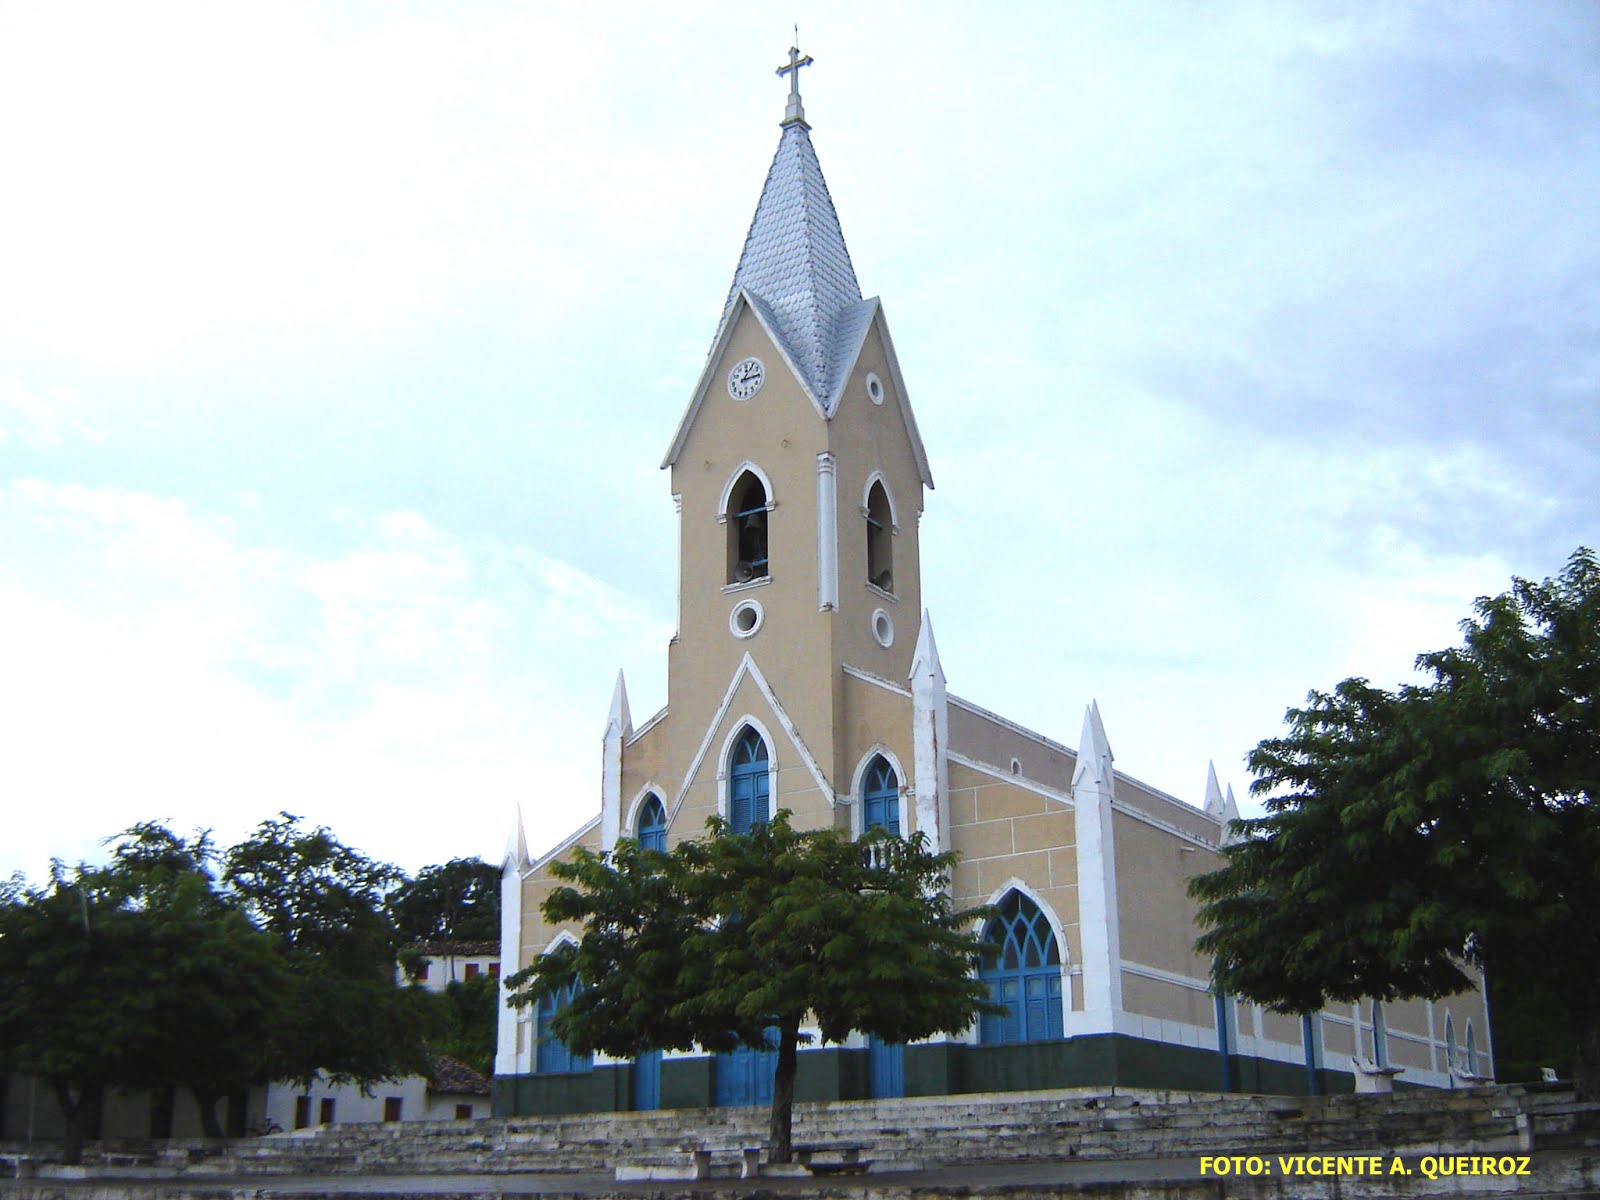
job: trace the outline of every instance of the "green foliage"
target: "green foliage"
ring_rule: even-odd
[[[402,942],[437,940],[466,941],[493,941],[499,938],[499,911],[500,869],[477,858],[456,858],[444,864],[424,867],[414,879],[400,883],[385,902]]]
[[[71,1126],[67,1158],[75,1158],[105,1087],[187,1086],[196,1094],[210,1134],[219,1135],[214,1104],[229,1088],[268,1079],[271,1062],[260,1034],[271,1012],[286,997],[287,975],[274,946],[214,884],[212,847],[203,833],[188,843],[159,824],[135,825],[116,842],[109,865],[97,868],[53,866],[49,887],[33,889],[14,883],[0,909],[0,973],[9,983],[0,993],[0,1039],[12,1068],[33,1075],[55,1091]]]
[[[1600,925],[1600,811],[1594,802],[1600,777],[1600,565],[1591,551],[1578,550],[1558,577],[1537,583],[1516,579],[1507,594],[1478,599],[1461,646],[1418,657],[1433,682],[1389,692],[1354,678],[1288,712],[1288,735],[1261,742],[1249,759],[1267,815],[1239,823],[1223,869],[1192,881],[1205,932],[1197,947],[1213,958],[1217,986],[1280,1010],[1302,1012],[1362,997],[1442,997],[1470,985],[1463,966],[1482,965],[1505,988],[1536,979],[1576,1024],[1580,1089],[1600,1087]]]
[[[368,1085],[384,1078],[419,1073],[424,1069],[423,1031],[427,1020],[426,1002],[394,983],[394,965],[398,936],[384,904],[387,891],[403,877],[396,867],[375,861],[340,842],[326,827],[302,830],[298,817],[285,813],[262,822],[253,837],[226,852],[223,879],[258,925],[275,938],[293,979],[292,997],[273,1017],[270,1039],[279,1077],[307,1081],[319,1071],[332,1080]]]
[[[428,1009],[427,1038],[429,1047],[464,1063],[485,1076],[492,1076],[496,1042],[498,1015],[498,979],[487,975],[480,975],[469,980],[449,982],[440,992],[427,992],[420,988],[413,989],[415,996],[423,1001]]]
[[[740,1045],[770,1049],[769,1028],[778,1028],[772,1133],[774,1159],[788,1158],[795,1054],[802,1023],[815,1023],[824,1042],[839,1042],[856,1030],[896,1043],[965,1029],[977,1013],[992,1010],[985,988],[973,975],[984,948],[974,928],[983,911],[956,912],[944,887],[954,856],[933,854],[921,833],[906,841],[876,830],[857,844],[835,829],[796,831],[784,811],[769,823],[737,837],[715,818],[705,840],[682,842],[669,853],[645,850],[625,838],[609,857],[580,850],[552,870],[574,885],[553,890],[542,910],[551,921],[582,923],[581,941],[559,947],[507,981],[520,1005],[580,980],[583,988],[555,1019],[555,1031],[574,1051],[628,1057],[653,1048],[728,1050]]]

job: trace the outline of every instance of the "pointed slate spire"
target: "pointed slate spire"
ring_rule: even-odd
[[[1113,764],[1114,759],[1096,700],[1086,708],[1072,784],[1075,790],[1081,781],[1102,787],[1109,793],[1113,790],[1114,779]]]
[[[789,112],[742,251],[722,317],[724,324],[742,288],[763,305],[808,389],[820,403],[826,403],[832,392],[832,374],[844,351],[836,346],[842,334],[839,318],[863,300],[836,213],[799,104],[797,82],[792,82]],[[798,81],[798,66],[806,64],[794,49],[791,53],[791,81]]]

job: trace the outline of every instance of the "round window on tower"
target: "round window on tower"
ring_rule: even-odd
[[[736,638],[744,639],[754,636],[759,630],[763,622],[764,614],[761,604],[754,600],[745,600],[734,607],[730,614],[729,623],[730,630]]]
[[[889,648],[892,644],[894,636],[894,628],[889,614],[883,608],[879,608],[874,611],[871,620],[871,628],[874,637],[883,648]]]
[[[865,380],[867,392],[872,402],[876,405],[883,405],[885,392],[881,379],[874,373],[868,373]]]

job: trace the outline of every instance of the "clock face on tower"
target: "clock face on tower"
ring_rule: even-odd
[[[734,366],[729,372],[727,386],[730,396],[738,400],[748,400],[758,393],[764,382],[764,365],[760,359],[755,357],[748,357]]]

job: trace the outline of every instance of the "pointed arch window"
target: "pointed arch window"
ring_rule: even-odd
[[[897,836],[901,833],[899,786],[896,772],[884,756],[878,754],[868,766],[864,777],[862,831],[880,827]]]
[[[666,819],[663,804],[659,797],[653,794],[648,795],[640,808],[637,820],[637,839],[640,849],[666,851]]]
[[[747,727],[735,743],[731,752],[728,775],[729,797],[728,817],[732,834],[748,833],[754,826],[764,824],[769,820],[769,756],[766,743],[755,729]]]
[[[753,472],[745,470],[730,490],[725,517],[728,531],[727,562],[729,584],[749,582],[770,576],[768,550],[768,519],[771,507],[766,487]]]
[[[894,587],[892,536],[893,534],[893,516],[887,493],[882,481],[878,480],[871,485],[868,493],[866,509],[867,559],[867,578],[870,583],[886,592],[893,593]]]
[[[1014,888],[1000,900],[998,914],[986,925],[984,939],[998,949],[994,960],[983,967],[979,977],[988,985],[991,1000],[1007,1009],[1003,1015],[983,1015],[980,1024],[980,1040],[986,1044],[1022,1042],[1061,1038],[1063,1034],[1063,999],[1060,955],[1054,932],[1038,905]]]
[[[536,1070],[540,1073],[571,1073],[589,1071],[592,1065],[591,1056],[573,1054],[562,1040],[555,1034],[552,1023],[556,1015],[570,1004],[576,993],[578,985],[569,985],[541,997],[538,1005]]]
[[[1479,1073],[1475,1034],[1472,1022],[1469,1018],[1466,1028],[1465,1057],[1465,1074],[1470,1077],[1477,1077]]]

